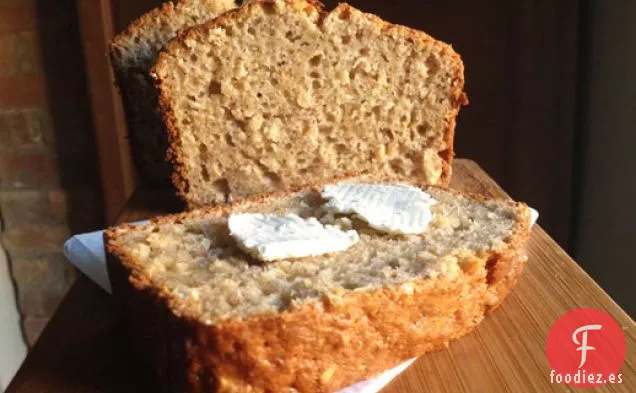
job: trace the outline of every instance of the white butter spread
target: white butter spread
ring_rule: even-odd
[[[321,194],[327,201],[324,208],[344,214],[354,214],[368,223],[370,227],[383,232],[407,234],[419,234],[424,232],[433,217],[431,207],[437,203],[429,194],[413,186],[401,184],[376,184],[341,183],[333,185],[328,185],[324,187]]]
[[[359,234],[354,230],[344,231],[337,227],[329,225],[324,225],[315,218],[304,219],[294,214],[290,214],[282,216],[277,215],[254,213],[231,215],[228,220],[228,224],[231,236],[236,240],[240,247],[258,259],[265,261],[313,256],[346,250],[359,241]]]

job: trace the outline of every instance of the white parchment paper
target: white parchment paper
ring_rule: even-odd
[[[104,249],[103,238],[103,231],[97,231],[73,236],[64,243],[64,253],[68,260],[78,268],[83,273],[109,293],[111,293],[111,287],[107,272]],[[379,391],[393,379],[411,365],[416,359],[411,359],[385,372],[370,380],[359,382],[335,393],[375,393]],[[539,215],[537,211],[531,208],[532,221],[531,226],[535,223]],[[134,225],[147,223],[149,221],[142,221],[133,223]]]

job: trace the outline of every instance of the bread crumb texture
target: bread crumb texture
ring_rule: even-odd
[[[179,30],[206,22],[218,15],[236,7],[235,0],[181,0],[173,2],[167,2],[143,15],[132,23],[123,31],[115,37],[110,45],[112,63],[120,70],[125,72],[129,69],[134,72],[138,69],[148,71],[154,63],[159,52],[167,42],[176,36]]]
[[[150,71],[156,60],[158,53],[168,41],[174,38],[179,30],[206,22],[236,6],[234,0],[180,0],[173,2],[166,2],[135,20],[123,31],[114,37],[109,47],[109,55],[116,81],[122,96],[127,123],[128,135],[132,149],[134,162],[139,172],[141,182],[155,186],[170,186],[171,166],[165,161],[168,148],[168,137],[166,128],[158,111],[158,97]]]
[[[154,73],[160,93],[161,107],[171,135],[171,156],[177,170],[174,181],[187,201],[194,206],[311,183],[350,173],[371,174],[382,177],[408,177],[427,184],[446,184],[449,178],[455,118],[460,105],[464,103],[462,61],[451,47],[415,30],[387,23],[376,17],[342,4],[329,13],[322,13],[309,2],[291,0],[254,2],[181,34],[169,43],[159,56]]]
[[[354,217],[326,212],[319,191],[302,191],[283,198],[237,205],[232,209],[232,213],[247,212],[277,214],[297,214],[302,217],[316,217],[324,224],[336,225],[344,230],[357,229],[361,240],[345,251],[308,258],[289,259],[266,263],[255,261],[241,250],[230,236],[227,226],[228,210],[219,210],[216,214],[189,215],[182,219],[164,221],[131,229],[120,226],[110,247],[122,250],[124,259],[136,261],[136,273],[141,274],[151,287],[166,290],[175,301],[172,305],[173,312],[192,316],[208,324],[215,324],[231,318],[245,318],[260,314],[284,312],[309,303],[321,304],[347,292],[371,292],[383,287],[401,285],[407,288],[415,280],[451,280],[458,275],[480,268],[485,276],[487,256],[505,251],[512,234],[526,223],[527,208],[518,204],[476,200],[431,187],[428,191],[439,203],[433,206],[434,217],[426,232],[420,235],[391,235],[376,231]]]

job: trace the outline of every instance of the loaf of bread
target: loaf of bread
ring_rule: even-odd
[[[165,158],[168,146],[168,139],[166,131],[158,111],[157,97],[149,71],[154,62],[159,51],[181,29],[203,23],[236,6],[234,0],[181,0],[174,3],[168,2],[138,18],[111,41],[109,54],[116,80],[122,95],[133,157],[143,183],[154,185],[170,185],[170,168]]]
[[[108,268],[115,297],[134,327],[137,343],[146,348],[137,352],[147,354],[175,392],[331,392],[373,376],[404,361],[443,346],[474,329],[488,311],[500,304],[519,278],[526,260],[524,246],[530,228],[530,212],[525,204],[509,201],[484,199],[434,187],[422,188],[438,202],[431,207],[432,219],[421,235],[400,235],[378,232],[354,217],[343,218],[326,209],[319,185],[290,192],[249,198],[238,203],[209,207],[187,213],[154,219],[150,224],[133,227],[125,225],[109,229],[105,234]],[[302,217],[316,217],[320,222],[359,232],[359,241],[347,250],[313,257],[262,262],[243,252],[228,232],[228,216],[247,212],[283,215],[292,213]]]
[[[302,0],[253,1],[205,24],[186,30],[167,44],[159,55],[153,71],[160,97],[160,105],[170,138],[169,157],[174,166],[173,182],[190,207],[220,202],[324,180],[351,173],[364,173],[382,177],[410,178],[426,184],[446,185],[450,179],[455,119],[461,105],[466,103],[462,61],[449,45],[436,40],[422,32],[389,23],[342,3],[328,14],[313,3]]]

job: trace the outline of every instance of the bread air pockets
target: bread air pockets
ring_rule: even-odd
[[[455,121],[460,106],[466,103],[462,61],[450,46],[416,30],[391,24],[343,3],[327,14],[310,2],[298,0],[253,2],[184,32],[167,44],[159,56],[152,72],[159,92],[159,104],[170,138],[170,161],[174,167],[173,182],[190,207],[197,207],[318,182],[352,173],[367,174],[381,178],[406,178],[425,184],[446,185],[450,181]]]
[[[249,199],[232,205],[206,208],[179,215],[162,217],[145,226],[112,228],[105,233],[108,266],[115,296],[138,331],[135,337],[143,337],[151,353],[161,352],[162,356],[151,356],[176,389],[197,392],[197,384],[206,384],[213,391],[276,391],[331,392],[370,377],[401,362],[442,346],[473,329],[489,310],[501,303],[519,278],[526,259],[523,246],[529,232],[530,214],[526,204],[490,200],[432,187],[423,188],[436,200],[431,221],[422,235],[397,235],[378,232],[354,217],[347,218],[325,211],[320,186]],[[347,250],[319,256],[262,263],[240,249],[229,234],[227,223],[229,215],[249,212],[284,215],[292,213],[302,217],[315,217],[325,224],[355,229],[361,239]]]

